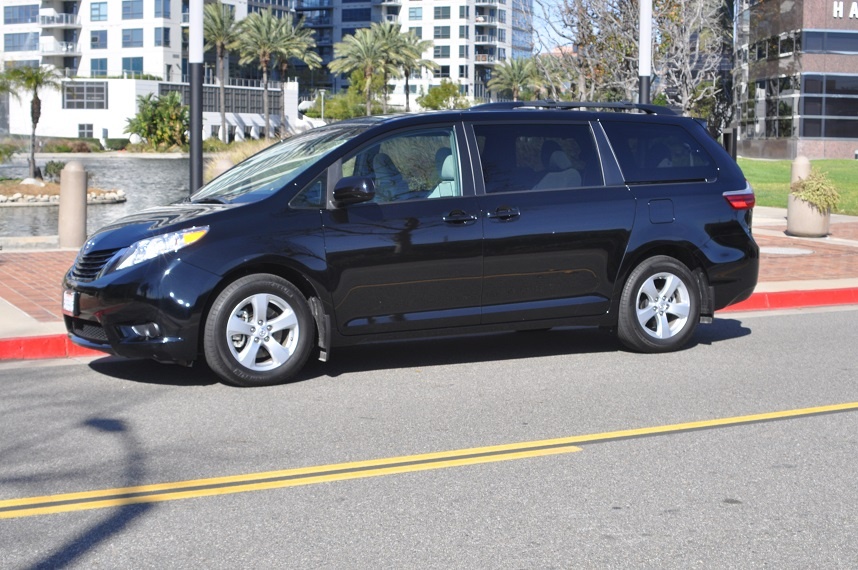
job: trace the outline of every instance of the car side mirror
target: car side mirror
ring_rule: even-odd
[[[375,192],[374,183],[371,178],[355,176],[341,178],[336,184],[333,193],[333,202],[336,207],[342,207],[354,204],[370,201],[375,197]]]

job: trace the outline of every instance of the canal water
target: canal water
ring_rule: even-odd
[[[138,212],[146,208],[175,202],[187,196],[189,191],[189,158],[99,157],[93,154],[93,157],[53,158],[67,163],[72,160],[80,161],[90,176],[89,187],[110,190],[122,189],[126,194],[127,201],[119,204],[90,204],[87,208],[87,235],[91,235],[101,227],[129,214]],[[9,237],[58,235],[58,206],[21,206],[17,207],[0,207],[0,236]],[[27,176],[27,159],[16,157],[13,161],[0,165],[0,178],[23,178]],[[37,158],[37,162],[42,169],[46,160]]]

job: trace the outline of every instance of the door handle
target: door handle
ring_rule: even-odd
[[[444,222],[450,224],[465,225],[473,223],[477,221],[477,217],[460,210],[453,210],[442,218]]]
[[[494,212],[488,212],[487,217],[491,219],[497,219],[501,221],[508,221],[520,217],[521,214],[519,208],[504,206],[502,206],[497,208]]]

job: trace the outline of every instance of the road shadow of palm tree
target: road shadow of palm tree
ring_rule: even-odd
[[[31,568],[43,570],[59,568],[71,565],[102,543],[126,529],[132,521],[142,516],[154,507],[145,503],[114,507],[108,517],[90,528],[81,532],[61,545],[48,557],[34,564]],[[129,428],[123,420],[97,417],[83,421],[82,425],[107,435],[112,435],[120,439],[126,452],[124,479],[115,486],[122,488],[142,484],[145,474],[144,455]]]

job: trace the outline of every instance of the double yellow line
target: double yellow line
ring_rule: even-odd
[[[486,463],[581,451],[577,445],[730,426],[858,410],[858,402],[693,422],[511,444],[353,462],[196,480],[5,500],[0,501],[0,519],[4,519],[202,497],[288,487]]]

